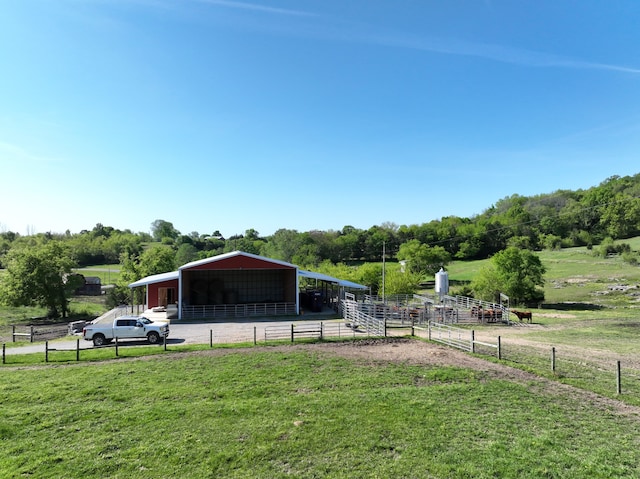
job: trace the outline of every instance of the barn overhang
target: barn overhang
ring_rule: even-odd
[[[298,275],[302,278],[313,279],[324,282],[336,285],[343,288],[361,290],[366,290],[370,287],[349,281],[340,279],[321,273],[303,270],[299,270]]]
[[[173,271],[149,276],[129,284],[129,288],[145,287],[145,302],[147,308],[164,307],[171,305],[176,308],[179,280],[179,271]]]

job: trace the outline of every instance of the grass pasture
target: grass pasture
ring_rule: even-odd
[[[481,370],[430,364],[340,356],[319,348],[299,346],[204,352],[53,367],[2,369],[0,385],[3,406],[0,410],[0,477],[95,477],[128,478],[187,477],[282,478],[287,477],[398,478],[585,478],[638,477],[640,473],[640,439],[637,434],[639,417],[608,409],[565,391],[495,376]]]
[[[545,250],[537,253],[546,269],[544,290],[545,296],[544,306],[551,308],[560,307],[598,309],[602,308],[635,307],[640,308],[640,267],[624,262],[620,256],[604,258],[596,256],[593,251],[582,246],[555,251]],[[466,262],[456,261],[446,266],[451,282],[471,282],[483,266],[489,264],[491,260],[479,260]],[[623,241],[635,251],[640,250],[640,237]]]
[[[97,265],[75,269],[74,272],[91,277],[100,277],[102,285],[115,284],[120,274],[121,264],[110,264],[108,265]]]

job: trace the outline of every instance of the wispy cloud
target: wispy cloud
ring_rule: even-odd
[[[16,161],[25,161],[41,163],[47,163],[60,162],[61,160],[57,158],[36,154],[20,146],[10,143],[0,141],[0,163]]]
[[[412,35],[397,31],[384,31],[375,26],[333,18],[302,10],[273,7],[251,2],[227,0],[93,0],[94,3],[107,3],[115,5],[130,4],[157,9],[178,10],[189,4],[196,4],[281,16],[322,19],[321,23],[298,25],[292,22],[286,30],[278,30],[281,34],[365,43],[451,55],[475,57],[498,62],[537,68],[558,68],[611,71],[635,74],[640,74],[640,68],[631,66],[589,61],[550,53],[518,48],[497,44],[467,41],[454,38],[440,38],[418,35]],[[87,0],[67,0],[75,3]],[[269,30],[264,24],[262,28]]]
[[[515,48],[503,45],[467,42],[456,39],[441,39],[402,35],[402,34],[374,34],[363,37],[365,41],[393,47],[407,48],[451,55],[468,56],[487,59],[499,62],[539,68],[550,68],[554,67],[579,69],[606,70],[636,74],[640,74],[639,68],[595,62],[585,61],[548,53]]]
[[[312,13],[296,10],[286,9],[266,6],[253,3],[241,2],[230,0],[193,0],[199,3],[201,3],[235,9],[254,11],[278,15],[301,16],[316,16]]]
[[[258,12],[276,15],[280,15],[304,17],[312,17],[317,15],[306,11],[272,7],[254,3],[231,0],[92,0],[91,3],[96,4],[106,4],[115,6],[132,5],[140,7],[160,10],[175,11],[179,11],[190,4],[201,4],[239,10]],[[72,3],[86,3],[88,0],[66,0]]]

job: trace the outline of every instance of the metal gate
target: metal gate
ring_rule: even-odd
[[[341,303],[343,318],[350,324],[352,328],[360,330],[371,336],[386,336],[384,317],[376,316],[374,306],[372,310],[372,305],[344,299]]]

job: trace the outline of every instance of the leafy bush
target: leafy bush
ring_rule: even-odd
[[[606,257],[610,255],[618,254],[631,253],[631,246],[627,243],[615,243],[611,237],[606,237],[602,242],[599,247],[594,249],[594,255],[601,257]]]
[[[634,266],[638,265],[639,261],[637,253],[629,251],[622,253],[622,259],[624,262]]]

